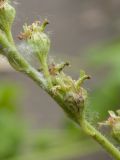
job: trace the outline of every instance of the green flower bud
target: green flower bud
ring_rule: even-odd
[[[109,111],[109,115],[110,115],[108,119],[108,120],[103,123],[101,123],[99,124],[110,126],[111,127],[112,135],[116,140],[120,142],[120,110],[118,110],[116,115],[113,111]]]
[[[112,134],[114,138],[120,142],[120,110],[117,111],[118,115],[114,114],[113,116],[112,115],[111,113],[111,116],[113,117],[110,117],[113,118],[113,123],[111,124],[112,130]]]
[[[50,48],[50,40],[48,36],[43,32],[45,28],[48,23],[46,20],[41,26],[40,23],[41,22],[37,21],[36,22],[29,26],[25,25],[23,26],[24,32],[20,34],[18,38],[21,40],[26,40],[27,42],[30,46],[33,51],[37,56],[41,64],[44,65],[47,60],[47,56]]]
[[[117,121],[114,126],[112,132],[114,133],[112,133],[114,138],[120,142],[120,119],[118,123]]]
[[[37,21],[31,25],[29,27],[27,24],[23,26],[23,28],[24,32],[21,32],[19,36],[17,37],[21,40],[25,40],[30,47],[32,51],[37,57],[40,62],[41,66],[40,66],[45,77],[46,77],[48,83],[48,87],[49,89],[52,85],[52,84],[48,68],[47,59],[48,54],[50,47],[50,40],[48,36],[44,33],[44,30],[46,26],[48,23],[48,22],[46,19],[42,25],[41,25],[39,21]]]
[[[7,34],[5,35],[8,35],[11,29],[11,27],[15,17],[15,9],[9,4],[8,0],[0,0],[0,30],[1,30]]]

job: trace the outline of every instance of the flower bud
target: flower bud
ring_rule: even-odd
[[[114,138],[120,142],[120,110],[117,111],[118,115],[114,114],[114,116],[111,115],[111,117],[113,120],[113,124],[111,124],[112,130],[112,134]]]
[[[0,31],[1,29],[4,33],[5,32],[6,35],[8,35],[11,29],[11,27],[15,17],[15,9],[9,4],[8,0],[0,0]]]
[[[120,110],[118,110],[116,115],[113,111],[109,111],[109,115],[110,115],[108,119],[108,120],[103,123],[101,123],[99,124],[110,126],[111,127],[112,135],[116,140],[120,142]]]
[[[36,22],[29,26],[25,25],[24,24],[23,30],[24,28],[24,32],[21,33],[18,38],[21,40],[26,40],[27,42],[33,50],[33,51],[37,56],[41,64],[44,64],[47,59],[48,51],[49,53],[50,44],[50,40],[48,36],[43,32],[45,28],[48,23],[46,20],[41,26],[40,23],[41,22],[37,21]]]

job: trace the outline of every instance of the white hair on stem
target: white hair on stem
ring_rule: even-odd
[[[17,47],[22,56],[32,65],[34,65],[32,66],[36,68],[40,67],[40,65],[36,56],[34,53],[33,48],[32,50],[32,46],[31,48],[26,42],[22,42],[18,44],[17,43]]]

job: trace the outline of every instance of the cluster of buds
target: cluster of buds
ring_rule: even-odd
[[[51,63],[53,64],[49,65],[49,70],[52,81],[53,86],[51,90],[51,93],[53,97],[58,97],[59,94],[62,98],[64,102],[63,108],[70,118],[77,122],[79,119],[83,111],[85,106],[85,102],[87,98],[87,91],[83,88],[81,86],[84,81],[85,80],[90,78],[90,76],[86,75],[85,72],[81,71],[80,77],[77,81],[72,79],[72,78],[64,73],[63,70],[65,66],[69,66],[69,65],[68,61],[67,63],[63,63],[59,64]]]
[[[102,123],[99,124],[101,125],[110,126],[111,128],[113,137],[119,141],[120,143],[120,110],[116,110],[118,111],[116,113],[112,111],[109,111],[109,116],[108,120]]]

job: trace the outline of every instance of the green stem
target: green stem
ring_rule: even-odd
[[[35,81],[38,85],[46,90],[47,88],[46,84],[47,85],[46,81],[41,73],[40,73],[35,69],[21,56],[17,50],[13,48],[13,50],[9,51],[8,55],[7,57],[9,62],[13,67],[15,69],[26,74],[26,75]]]
[[[22,56],[17,50],[14,45],[14,44],[9,43],[4,34],[1,34],[0,39],[0,43],[2,46],[2,48],[1,53],[5,56],[6,56],[9,62],[14,69],[24,73],[29,77],[35,81],[41,88],[44,88],[44,90],[47,90],[47,85],[46,81],[41,73],[40,73],[29,64]]]
[[[52,83],[50,75],[48,68],[48,65],[45,59],[43,62],[41,62],[44,75],[48,83],[48,89],[51,89],[52,87]]]
[[[47,85],[48,89],[51,89],[52,87],[52,83],[50,75],[48,66],[47,61],[47,55],[46,57],[42,56],[43,57],[40,56],[41,54],[42,53],[38,53],[37,55],[42,68],[43,73],[46,80],[47,80],[47,83],[48,87]]]
[[[120,151],[111,143],[110,142],[110,141],[106,139],[108,138],[106,138],[98,131],[91,125],[88,121],[84,120],[81,119],[80,121],[80,125],[86,134],[87,134],[97,141],[105,150],[113,156],[116,160],[120,160]]]
[[[85,119],[85,111],[83,110],[84,111],[80,110],[82,111],[79,113],[81,113],[79,119],[78,117],[76,121],[76,119],[72,119],[77,123],[78,123],[85,133],[90,136],[96,141],[111,155],[117,160],[120,160],[120,152],[110,141],[97,130]],[[66,102],[64,102],[63,98],[58,95],[58,96],[54,98],[58,103],[65,111],[67,113],[69,112],[65,110],[66,108],[66,104],[67,106]],[[69,117],[73,116],[74,118],[74,115],[72,115]]]
[[[11,31],[7,31],[6,34],[7,37],[10,43],[14,45],[14,42]]]

